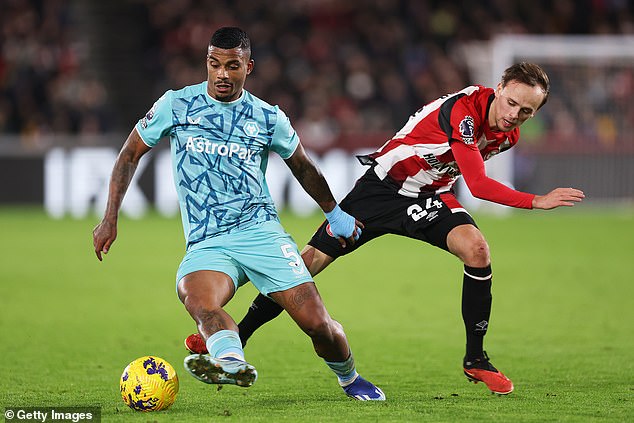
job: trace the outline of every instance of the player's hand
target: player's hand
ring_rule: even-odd
[[[98,225],[97,225],[93,231],[93,242],[95,253],[99,261],[103,261],[102,254],[107,254],[110,247],[117,237],[117,227],[116,222],[112,222],[104,220]]]
[[[359,238],[362,232],[363,224],[347,213],[340,208],[337,204],[332,211],[325,213],[332,235],[336,238],[344,249],[347,245],[353,245]]]
[[[585,197],[584,193],[580,190],[572,188],[557,188],[547,194],[542,196],[536,195],[532,203],[533,209],[542,209],[547,210],[562,206],[573,206],[577,203],[582,201]]]

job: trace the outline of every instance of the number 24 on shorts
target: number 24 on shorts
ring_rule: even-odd
[[[437,210],[431,211],[429,210],[433,208],[440,209],[443,207],[443,203],[437,199],[427,198],[424,209],[418,204],[413,204],[407,208],[407,214],[416,222],[425,217],[430,221],[437,216]]]

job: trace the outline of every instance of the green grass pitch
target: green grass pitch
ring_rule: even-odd
[[[462,269],[458,260],[428,245],[392,236],[374,241],[355,253],[338,261],[315,279],[332,316],[345,326],[361,374],[382,388],[389,399],[383,403],[360,403],[346,398],[329,370],[314,353],[307,337],[284,315],[259,330],[246,346],[247,359],[259,369],[259,381],[250,389],[227,386],[220,390],[192,379],[183,369],[183,338],[196,328],[175,295],[174,274],[184,249],[180,220],[151,215],[138,221],[121,219],[118,240],[102,264],[93,255],[91,233],[98,217],[82,220],[48,220],[41,210],[8,208],[0,209],[0,335],[0,406],[101,406],[103,421],[161,422],[258,421],[461,422],[618,422],[634,420],[634,278],[631,271],[634,254],[634,214],[632,210],[602,211],[581,205],[572,210],[518,211],[506,218],[476,217],[491,246],[493,262],[493,315],[485,346],[494,363],[515,382],[516,391],[505,397],[491,395],[483,384],[468,384],[461,371],[464,339],[460,308]],[[158,355],[176,367],[181,385],[177,400],[169,410],[151,414],[137,413],[127,408],[118,396],[120,373],[131,360],[144,355]],[[282,221],[301,247],[321,220],[319,216],[304,218],[283,214]],[[239,290],[227,310],[239,320],[257,292],[249,284]]]

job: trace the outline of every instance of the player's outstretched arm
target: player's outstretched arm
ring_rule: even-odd
[[[556,188],[547,194],[542,196],[536,195],[532,202],[532,207],[535,209],[542,209],[547,210],[562,206],[570,207],[575,205],[575,203],[581,202],[585,197],[584,193],[580,190],[572,188]]]
[[[344,248],[346,244],[353,245],[360,235],[363,224],[347,213],[340,208],[334,198],[326,180],[321,172],[306,153],[301,143],[300,143],[291,157],[285,160],[286,163],[295,177],[309,195],[314,199],[324,212],[329,223],[331,231]]]
[[[502,184],[486,176],[484,162],[478,150],[470,147],[460,142],[453,142],[451,145],[452,151],[466,183],[474,196],[478,198],[517,208],[551,209],[562,206],[572,206],[576,203],[582,201],[585,196],[582,191],[572,188],[558,188],[543,196],[517,191]]]
[[[93,243],[95,252],[98,259],[102,261],[102,253],[106,255],[117,236],[117,227],[118,213],[122,203],[125,194],[133,177],[140,159],[150,148],[142,140],[136,129],[133,129],[123,146],[116,160],[110,179],[108,199],[105,213],[103,219],[93,230]]]

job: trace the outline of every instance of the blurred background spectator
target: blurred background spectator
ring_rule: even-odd
[[[473,81],[460,48],[465,42],[490,39],[497,34],[634,34],[633,3],[628,0],[535,0],[528,2],[509,0],[454,1],[430,0],[122,0],[117,2],[76,0],[0,0],[0,134],[20,134],[28,145],[46,134],[97,134],[126,132],[164,91],[205,80],[204,56],[211,33],[219,26],[234,25],[244,28],[251,36],[256,67],[246,86],[248,90],[285,110],[307,146],[319,153],[335,146],[346,148],[381,145],[418,108],[441,95],[481,81]],[[549,68],[553,82],[553,95],[544,119],[529,129],[535,133],[546,132],[561,139],[562,145],[576,141],[582,133],[590,141],[608,149],[616,142],[614,134],[621,129],[632,130],[631,102],[634,80],[631,69],[618,68],[608,75],[588,75],[596,88],[586,93],[589,102],[603,106],[599,115],[583,105],[569,102],[556,94],[576,89],[566,77],[567,68]],[[630,113],[613,116],[609,105],[620,102]]]
[[[50,134],[97,134],[113,129],[108,119],[109,109],[107,91],[103,82],[85,65],[90,55],[90,47],[78,31],[76,17],[72,12],[71,3],[61,0],[1,0],[0,8],[0,134],[21,134],[26,144],[36,142],[39,137]]]

